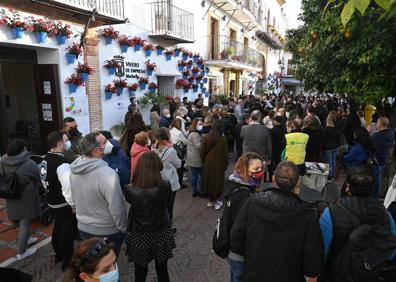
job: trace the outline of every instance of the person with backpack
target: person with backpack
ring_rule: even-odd
[[[19,230],[17,243],[18,251],[16,258],[20,260],[32,255],[37,251],[37,248],[28,248],[28,246],[34,244],[38,239],[34,237],[30,237],[30,229],[32,220],[40,215],[40,203],[39,196],[40,174],[37,164],[30,159],[30,154],[26,149],[27,143],[21,139],[14,139],[9,144],[7,148],[6,153],[1,159],[0,164],[0,176],[2,180],[1,196],[4,197],[3,192],[6,192],[4,188],[5,178],[9,179],[13,178],[15,185],[8,186],[9,192],[15,192],[12,198],[6,198],[7,213],[10,220],[19,222]]]
[[[299,169],[295,164],[289,161],[283,161],[277,166],[272,179],[276,187],[267,189],[254,194],[247,199],[239,211],[231,230],[230,251],[243,257],[244,261],[242,278],[242,282],[251,282],[274,281],[278,282],[305,281],[305,276],[310,281],[316,281],[316,277],[320,274],[324,263],[323,245],[319,223],[318,211],[305,203],[294,192],[299,182]]]
[[[374,191],[374,176],[371,169],[363,165],[351,167],[347,172],[346,189],[347,196],[343,197],[338,204],[332,205],[325,209],[320,220],[320,224],[321,228],[326,259],[326,265],[324,271],[321,275],[319,281],[322,282],[342,282],[346,281],[371,282],[376,281],[381,273],[382,267],[386,264],[387,260],[393,258],[396,250],[396,231],[395,224],[391,216],[386,210],[381,201],[371,196]],[[363,273],[357,270],[360,269],[366,270]],[[361,256],[362,260],[358,259]]]
[[[240,282],[243,271],[243,256],[230,251],[230,233],[234,222],[240,209],[244,203],[246,199],[260,187],[261,181],[264,175],[263,168],[263,160],[260,155],[250,152],[242,155],[235,164],[234,171],[229,177],[224,195],[227,202],[224,209],[222,217],[218,220],[218,224],[213,239],[213,250],[220,258],[226,258],[230,266],[230,282]]]

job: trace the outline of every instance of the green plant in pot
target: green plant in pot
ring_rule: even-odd
[[[167,105],[169,104],[165,97],[163,96],[159,96],[158,94],[154,94],[147,92],[149,93],[145,93],[139,100],[139,104],[143,107],[150,105]]]

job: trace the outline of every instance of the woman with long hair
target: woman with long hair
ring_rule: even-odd
[[[189,128],[189,134],[187,138],[187,146],[186,165],[191,168],[191,176],[192,196],[195,197],[199,196],[201,194],[198,185],[200,179],[202,175],[202,160],[200,154],[200,150],[202,142],[202,137],[201,133],[203,126],[203,122],[201,118],[195,118],[192,122]]]
[[[228,165],[228,143],[226,138],[223,133],[223,124],[222,120],[215,120],[211,128],[210,132],[203,137],[201,149],[201,157],[203,161],[202,193],[202,195],[209,198],[208,207],[213,207],[218,211],[224,203],[220,199],[224,189],[224,175]]]
[[[162,161],[156,153],[152,152],[147,152],[141,156],[136,166],[131,185],[126,186],[125,198],[131,205],[128,218],[128,227],[126,241],[127,248],[126,253],[129,262],[135,263],[135,282],[145,282],[148,269],[148,265],[153,259],[155,262],[155,266],[159,282],[165,282],[169,281],[169,275],[167,269],[167,261],[173,256],[172,251],[176,246],[174,236],[174,232],[171,227],[171,222],[169,215],[172,209],[173,196],[170,183],[162,177],[161,172],[164,167]]]
[[[157,142],[154,146],[154,152],[158,154],[163,164],[163,168],[161,172],[162,177],[170,182],[171,188],[173,192],[172,203],[172,209],[169,210],[169,216],[171,221],[173,221],[173,205],[176,197],[176,193],[180,188],[179,178],[178,176],[177,169],[181,167],[181,162],[178,156],[176,151],[173,147],[168,128],[159,128],[156,135]]]
[[[94,237],[83,242],[75,252],[63,280],[65,282],[83,282],[104,281],[119,282],[119,272],[116,260],[117,258],[115,254],[113,244],[107,238],[98,238]]]
[[[146,127],[142,117],[140,113],[136,112],[135,112],[130,115],[128,122],[126,123],[127,133],[127,143],[128,147],[126,152],[130,157],[130,153],[132,145],[134,141],[135,135],[140,132],[146,130]]]

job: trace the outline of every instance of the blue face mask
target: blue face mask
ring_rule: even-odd
[[[117,263],[114,270],[104,274],[97,277],[95,278],[98,278],[100,282],[118,282],[119,280],[119,273]]]
[[[72,145],[70,140],[69,140],[65,142],[65,150],[68,151],[71,149]]]

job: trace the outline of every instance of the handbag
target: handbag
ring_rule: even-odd
[[[3,163],[2,162],[2,167],[3,173],[0,177],[0,198],[11,199],[16,199],[21,197],[23,191],[23,187],[19,184],[18,179],[17,172],[22,165],[18,166],[11,174],[6,174]]]
[[[185,158],[186,152],[187,150],[185,145],[180,141],[178,142],[177,143],[173,145],[173,147],[176,151],[177,155],[181,161],[182,160]]]

